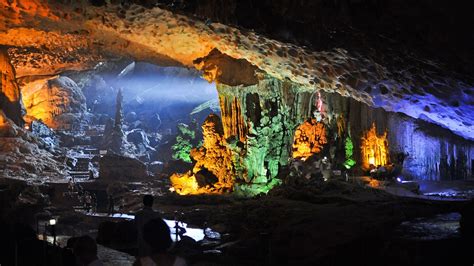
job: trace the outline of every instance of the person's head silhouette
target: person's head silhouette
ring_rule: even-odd
[[[170,234],[170,230],[167,224],[160,218],[156,218],[151,220],[144,225],[143,232],[143,236],[145,241],[152,249],[152,253],[161,253],[165,252],[171,247],[172,241]]]
[[[78,237],[75,243],[73,248],[73,252],[76,258],[76,261],[78,265],[88,265],[92,262],[96,260],[97,260],[97,245],[94,239],[89,236],[85,235],[84,236]]]
[[[146,207],[150,207],[150,209],[153,205],[154,199],[152,195],[145,195],[143,198],[143,205]]]

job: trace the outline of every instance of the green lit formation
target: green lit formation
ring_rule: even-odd
[[[353,158],[353,144],[351,139],[348,135],[345,140],[345,155],[346,161],[344,162],[344,166],[348,169],[352,168],[356,163],[354,159]]]
[[[193,142],[195,139],[195,132],[187,125],[183,123],[179,123],[177,127],[178,127],[178,133],[176,139],[176,143],[172,146],[173,154],[173,159],[180,160],[186,162],[191,163],[190,151],[193,147]]]
[[[281,182],[277,177],[280,167],[287,165],[291,154],[294,130],[306,118],[310,116],[312,107],[311,100],[311,90],[293,84],[288,82],[268,77],[260,80],[258,84],[247,86],[229,86],[221,84],[217,84],[220,100],[222,119],[228,148],[233,152],[233,168],[235,172],[234,194],[241,196],[254,196],[262,193],[266,193]]]

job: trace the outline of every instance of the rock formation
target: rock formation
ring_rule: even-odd
[[[32,79],[21,79],[21,92],[23,97],[23,101],[27,112],[26,121],[30,122],[33,120],[41,120],[50,127],[56,129],[68,129],[70,130],[79,129],[81,124],[87,120],[86,101],[84,96],[81,90],[73,80],[65,76],[51,76],[51,77]]]
[[[123,155],[128,152],[126,150],[127,142],[122,128],[123,126],[123,113],[122,106],[123,98],[121,89],[119,89],[117,93],[116,100],[115,121],[114,119],[112,128],[111,123],[106,124],[106,129],[104,133],[103,148],[108,150],[108,152],[119,155]]]
[[[220,193],[233,190],[234,177],[233,160],[231,151],[227,148],[222,126],[222,122],[218,116],[211,114],[205,121],[202,126],[203,134],[203,143],[201,147],[191,150],[191,157],[196,162],[192,170],[184,174],[175,174],[170,178],[172,183],[173,189],[178,193],[183,195],[190,194],[215,193]]]
[[[121,181],[136,182],[142,180],[148,176],[145,164],[136,159],[113,154],[109,154],[102,157],[99,162],[100,166],[99,174],[101,179],[110,182]]]
[[[16,77],[15,70],[13,66],[10,62],[10,58],[7,49],[4,47],[0,46],[0,107],[3,111],[5,115],[13,121],[16,125],[23,126],[23,118],[24,112],[22,104],[22,99],[21,95],[20,90],[16,81]]]
[[[13,64],[21,75],[54,74],[65,69],[86,69],[91,67],[91,63],[117,56],[125,56],[164,65],[181,65],[200,69],[207,80],[217,82],[222,116],[222,137],[215,123],[209,128],[208,141],[218,148],[217,157],[227,162],[230,153],[229,168],[221,169],[219,160],[211,164],[202,158],[202,154],[212,154],[212,149],[196,153],[196,169],[188,175],[195,191],[204,187],[216,191],[216,185],[224,178],[218,170],[225,171],[235,179],[234,190],[252,193],[256,191],[264,192],[280,181],[274,178],[292,156],[295,129],[310,117],[325,124],[327,144],[335,149],[329,151],[332,160],[362,164],[363,135],[375,124],[375,137],[387,133],[388,156],[406,153],[406,174],[420,178],[439,179],[472,176],[472,143],[474,132],[473,82],[471,78],[453,72],[445,66],[404,48],[401,44],[383,37],[356,42],[359,47],[333,45],[304,46],[295,42],[283,42],[252,31],[188,17],[151,5],[136,5],[126,1],[119,5],[105,1],[94,5],[81,1],[65,5],[61,2],[47,2],[32,0],[27,4],[23,1],[0,1],[6,8],[0,10],[0,45],[9,45]],[[122,153],[123,133],[117,126],[122,116],[115,120],[116,125],[106,143],[118,153]],[[437,125],[430,133],[422,128],[432,128],[432,124]],[[330,31],[328,39],[339,33]],[[359,36],[357,31],[349,30],[355,37]],[[55,62],[49,67],[44,66],[46,62]],[[228,11],[231,16],[240,11]],[[296,14],[288,14],[294,20]],[[423,147],[417,143],[428,143]]]
[[[306,121],[297,128],[294,135],[293,151],[292,158],[300,158],[304,160],[314,154],[322,152],[323,145],[327,143],[325,125],[321,122],[317,122],[315,118]]]
[[[0,170],[2,177],[21,179],[37,182],[53,181],[63,180],[65,175],[64,170],[65,166],[57,160],[51,153],[45,149],[49,147],[42,140],[34,136],[24,129],[19,127],[0,110]]]

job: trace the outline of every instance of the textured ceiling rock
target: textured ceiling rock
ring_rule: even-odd
[[[214,49],[205,57],[196,59],[194,63],[197,69],[203,72],[204,78],[210,82],[214,82],[225,84],[231,86],[236,86],[241,85],[248,86],[257,84],[259,80],[257,76],[258,68],[251,64],[247,60],[241,59],[235,59],[222,53],[216,49]]]
[[[380,57],[374,45],[373,53],[362,53],[346,49],[330,48],[320,51],[314,51],[292,44],[287,44],[260,36],[254,32],[241,30],[216,23],[202,22],[158,8],[147,9],[133,4],[127,8],[110,5],[100,7],[86,6],[80,3],[48,6],[37,0],[28,2],[32,8],[19,5],[22,1],[0,1],[4,6],[0,19],[0,44],[25,48],[33,46],[31,39],[45,34],[48,38],[37,38],[37,42],[34,46],[42,50],[41,43],[47,40],[50,46],[66,49],[72,47],[88,59],[81,60],[87,63],[92,55],[114,55],[127,56],[164,65],[179,64],[192,67],[195,59],[205,57],[215,48],[233,58],[246,60],[271,76],[281,79],[287,79],[313,89],[338,93],[376,107],[383,107],[386,111],[402,112],[415,118],[421,118],[447,128],[468,139],[474,139],[474,122],[473,81],[446,71],[436,64],[428,60],[423,60],[412,54],[400,54],[396,49]],[[77,45],[63,42],[63,36],[78,40]],[[22,65],[18,62],[19,72],[23,71]],[[383,46],[383,42],[376,45]],[[87,68],[85,63],[81,67]]]

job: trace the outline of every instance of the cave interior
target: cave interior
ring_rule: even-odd
[[[80,1],[0,0],[0,197],[0,224],[10,242],[1,244],[0,265],[69,265],[65,251],[76,235],[91,235],[99,245],[99,258],[107,265],[132,265],[137,254],[136,232],[133,228],[134,214],[142,208],[141,199],[146,194],[156,198],[154,206],[169,224],[176,242],[172,250],[191,264],[208,265],[342,265],[348,263],[362,265],[420,265],[471,265],[474,261],[474,62],[474,37],[468,33],[474,22],[465,4],[432,3],[428,1],[258,1],[100,0]],[[173,231],[179,223],[187,225],[187,238]],[[32,256],[21,256],[30,249],[35,250]],[[40,251],[39,245],[47,245],[47,252]]]

